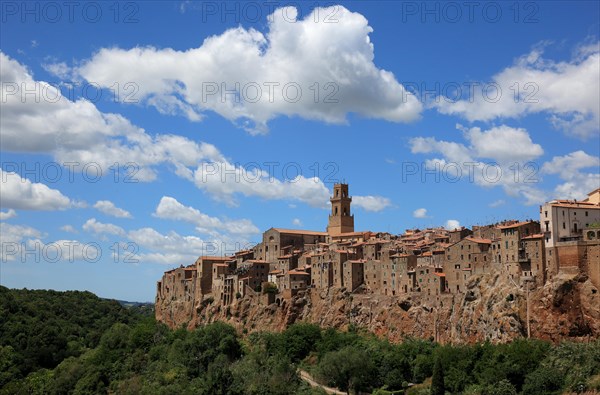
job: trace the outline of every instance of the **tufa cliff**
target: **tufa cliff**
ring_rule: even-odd
[[[443,343],[456,343],[489,341],[494,342],[506,342],[516,338],[527,336],[527,292],[508,281],[496,271],[471,277],[463,294],[445,295],[433,298],[417,293],[401,296],[384,296],[365,292],[360,288],[352,293],[343,289],[330,288],[322,291],[309,288],[288,299],[278,299],[269,304],[267,294],[246,295],[226,305],[208,298],[196,304],[183,298],[159,301],[156,306],[156,318],[172,327],[186,326],[190,329],[214,321],[223,321],[235,326],[242,334],[257,331],[279,331],[296,322],[302,321],[343,330],[352,325],[397,342],[406,336],[433,339]],[[564,339],[581,340],[600,336],[600,292],[585,275],[561,274],[549,281],[543,286],[529,292],[529,312],[531,337],[557,342]]]

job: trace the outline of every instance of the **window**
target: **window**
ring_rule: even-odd
[[[545,211],[545,216],[547,219],[548,215],[548,211]]]
[[[588,211],[585,211],[585,216],[588,216]]]
[[[566,225],[564,221],[562,224],[562,228],[565,229],[566,229]]]

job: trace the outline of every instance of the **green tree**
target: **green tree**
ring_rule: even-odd
[[[376,378],[375,370],[369,355],[363,350],[350,346],[337,351],[331,352],[325,355],[318,365],[317,372],[318,376],[332,386],[344,391],[352,390],[356,392],[369,390]]]
[[[444,373],[441,359],[438,355],[435,360],[433,371],[432,381],[431,388],[431,395],[444,395],[445,393]]]
[[[517,395],[517,391],[514,385],[510,381],[503,379],[494,385],[489,387],[488,394],[491,395]]]

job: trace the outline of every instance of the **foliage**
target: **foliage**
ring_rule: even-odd
[[[103,300],[87,292],[21,291],[0,288],[0,394],[226,394],[231,395],[254,394],[323,394],[321,390],[311,388],[298,376],[298,363],[322,382],[345,391],[387,394],[426,394],[533,395],[591,391],[600,389],[600,339],[587,344],[566,342],[556,345],[534,340],[518,340],[508,344],[440,345],[430,341],[407,338],[397,345],[354,329],[347,332],[322,328],[308,323],[297,323],[280,333],[254,332],[244,339],[229,325],[217,322],[189,331],[183,328],[172,330],[154,320],[146,307],[134,306],[127,308],[115,301]]]
[[[431,395],[444,395],[445,393],[444,373],[443,368],[441,361],[441,358],[437,357],[435,360],[432,379],[431,390]]]

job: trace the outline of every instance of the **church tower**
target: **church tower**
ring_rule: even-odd
[[[334,184],[333,196],[330,199],[332,210],[328,220],[327,233],[331,236],[339,235],[342,233],[347,233],[354,232],[354,218],[350,211],[352,198],[348,195],[348,184]]]

